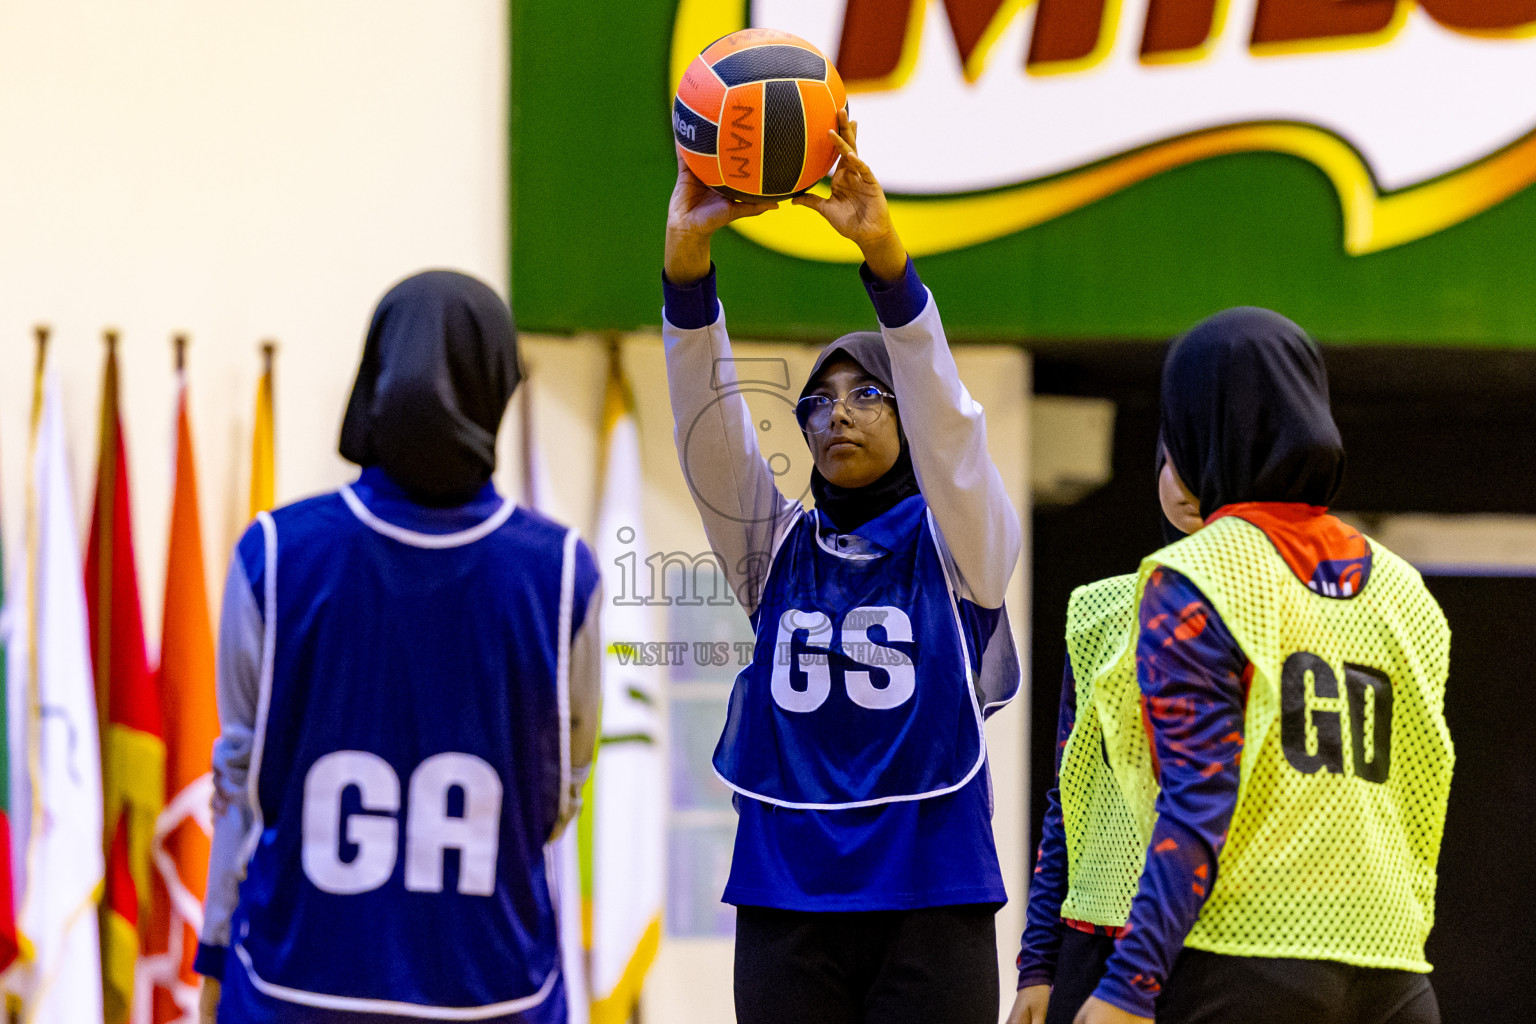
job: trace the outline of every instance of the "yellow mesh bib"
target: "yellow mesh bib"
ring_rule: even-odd
[[[1059,787],[1069,864],[1068,890],[1060,911],[1063,918],[1116,927],[1125,925],[1142,871],[1153,819],[1149,812],[1139,821],[1127,803],[1106,759],[1103,735],[1093,701],[1094,688],[1105,674],[1117,672],[1135,689],[1134,660],[1121,657],[1135,635],[1137,575],[1129,574],[1098,581],[1073,591],[1067,614],[1067,650],[1074,678],[1078,713],[1061,758]]]
[[[1229,516],[1156,553],[1142,564],[1141,585],[1162,565],[1182,573],[1206,596],[1253,665],[1238,799],[1212,893],[1186,943],[1190,947],[1231,955],[1327,959],[1362,966],[1428,971],[1423,945],[1433,922],[1437,866],[1454,754],[1442,709],[1449,651],[1449,626],[1415,570],[1373,541],[1373,569],[1363,590],[1351,599],[1324,598],[1300,582],[1259,527]],[[1143,738],[1139,752],[1130,723],[1140,729],[1139,688],[1121,685],[1096,690],[1109,750],[1129,805],[1144,814],[1156,796]]]

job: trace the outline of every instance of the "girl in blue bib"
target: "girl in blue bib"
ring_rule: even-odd
[[[769,211],[774,204],[728,202],[681,165],[669,212],[664,280],[666,356],[680,457],[708,536],[755,630],[754,658],[737,678],[713,767],[735,795],[740,820],[725,901],[738,906],[735,979],[737,1021],[875,1022],[915,1020],[990,1024],[999,1014],[994,914],[1006,897],[993,841],[983,719],[1017,692],[1019,669],[1003,603],[1021,548],[1021,524],[987,451],[983,411],[962,385],[935,306],[890,222],[883,190],[855,151],[855,126],[842,117],[836,139],[841,155],[830,198],[797,197],[863,250],[861,274],[882,328],[841,337],[820,354],[795,408],[814,461],[812,510],[781,494],[763,458],[732,355],[708,250],[711,233],[732,220]]]
[[[212,754],[218,795],[197,970],[205,976],[199,1024],[407,1024],[412,1021],[476,1021],[485,1024],[565,1024],[569,1017],[548,844],[576,812],[597,736],[601,654],[599,573],[591,553],[573,531],[503,498],[491,483],[497,428],[520,376],[515,332],[508,307],[486,284],[462,274],[430,270],[395,285],[376,309],[342,431],[341,454],[363,468],[359,478],[339,490],[260,513],[235,548],[224,593],[217,682],[221,734]]]

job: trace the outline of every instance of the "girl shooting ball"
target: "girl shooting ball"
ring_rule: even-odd
[[[933,298],[919,279],[894,228],[880,184],[856,152],[856,126],[842,113],[832,138],[840,154],[829,197],[797,196],[865,255],[860,272],[882,329],[845,335],[822,350],[795,409],[814,462],[811,511],[778,491],[736,379],[709,251],[712,233],[738,218],[766,214],[775,203],[730,201],[705,186],[682,162],[669,210],[664,271],[666,355],[677,442],[706,533],[757,633],[753,660],[736,680],[714,768],[735,793],[740,820],[725,901],[738,906],[735,988],[738,1021],[870,1022],[922,1020],[980,1024],[997,1020],[998,984],[993,916],[1006,897],[991,832],[983,716],[1013,697],[1020,675],[1002,602],[1021,549],[1021,524],[987,451],[984,414],[960,381]]]

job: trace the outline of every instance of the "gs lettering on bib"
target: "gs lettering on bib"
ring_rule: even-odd
[[[876,520],[869,533],[890,544],[873,543],[853,535],[818,534],[816,513],[804,513],[789,529],[772,561],[763,598],[754,618],[756,637],[753,662],[736,677],[725,727],[714,757],[715,772],[739,795],[773,804],[804,809],[837,809],[938,796],[961,787],[981,769],[985,756],[981,713],[974,686],[973,639],[968,638],[940,552],[936,530],[921,497],[910,497]]]

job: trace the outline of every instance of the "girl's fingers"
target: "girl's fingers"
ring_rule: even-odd
[[[791,200],[792,205],[806,207],[811,209],[816,212],[821,213],[826,200],[822,197],[810,193],[806,193],[795,197]]]
[[[856,173],[862,174],[864,166],[852,144],[846,138],[831,132],[834,143],[840,154],[839,168],[849,168]]]
[[[840,148],[845,145],[852,146],[853,140],[848,121],[841,114],[836,128],[829,128],[828,132],[835,139]]]
[[[857,154],[855,147],[846,139],[830,131],[840,154],[839,168],[846,168],[857,176],[873,183],[873,176],[868,167]]]
[[[729,210],[729,218],[732,222],[737,219],[760,215],[774,209],[779,205],[775,202],[767,201],[753,202],[741,201],[731,203]]]

